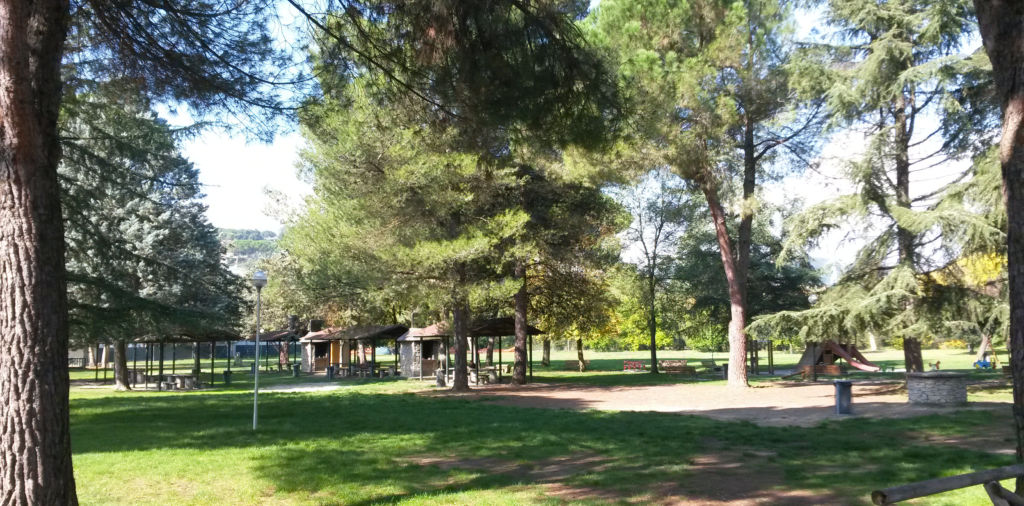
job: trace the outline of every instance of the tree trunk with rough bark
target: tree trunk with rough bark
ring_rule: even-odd
[[[101,369],[107,369],[109,366],[109,346],[106,342],[100,345],[100,359]]]
[[[1004,194],[1008,216],[1008,244],[1009,298],[1011,307],[1009,345],[1011,351],[1010,363],[1013,381],[1013,410],[1017,440],[1016,456],[1018,462],[1024,462],[1024,29],[1024,4],[1018,0],[974,0],[984,46],[992,64],[997,93],[1003,112],[1002,132],[999,153],[1004,185]],[[1024,477],[1017,477],[1016,494],[1024,494]]]
[[[551,338],[545,337],[542,343],[542,365],[546,367],[550,367],[551,342]]]
[[[487,337],[486,358],[486,366],[493,366],[493,358],[495,342],[495,338],[492,336]]]
[[[526,384],[527,362],[527,318],[528,296],[526,282],[526,266],[520,263],[515,266],[515,277],[521,280],[521,285],[514,297],[515,310],[514,317],[514,355],[513,384],[520,385]]]
[[[576,342],[577,358],[579,372],[586,372],[586,363],[584,359],[583,346],[583,342],[581,338],[577,338]]]
[[[89,345],[86,347],[87,353],[87,359],[86,368],[97,368],[96,351],[96,345]]]
[[[702,190],[705,195],[713,221],[723,266],[726,275],[730,301],[730,320],[728,328],[729,350],[729,363],[727,384],[731,387],[747,387],[746,354],[746,338],[745,329],[746,307],[744,293],[737,276],[735,258],[733,254],[726,221],[725,213],[719,200],[716,189],[706,184],[702,184]]]
[[[126,341],[120,339],[115,341],[114,346],[114,368],[115,388],[119,391],[126,391],[131,390],[131,382],[127,365],[127,348]]]
[[[68,323],[63,225],[57,167],[60,156],[57,125],[61,96],[60,64],[69,18],[69,2],[60,0],[10,1],[0,8],[0,148],[0,351],[0,504],[77,504],[70,446],[68,398]]]
[[[909,146],[911,138],[911,133],[906,112],[908,105],[913,106],[913,100],[901,94],[897,98],[892,106],[895,113],[894,132],[896,184],[896,206],[910,210],[912,206],[909,187],[910,183],[910,167]],[[902,226],[897,225],[897,235],[899,262],[908,265],[913,269],[916,246],[914,239],[914,233]],[[923,361],[920,342],[917,338],[904,338],[903,342],[904,346],[905,366],[908,372],[923,372]]]
[[[457,296],[452,313],[454,340],[454,353],[455,357],[454,364],[454,373],[452,387],[452,391],[457,392],[464,392],[469,391],[468,375],[467,368],[467,347],[469,311],[468,304],[463,298]]]

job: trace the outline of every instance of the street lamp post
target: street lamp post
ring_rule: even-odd
[[[254,393],[253,416],[253,430],[257,430],[258,418],[258,382],[259,370],[260,348],[260,332],[261,290],[267,283],[267,275],[263,270],[258,270],[254,273],[251,281],[257,292],[256,323],[255,346],[256,346],[254,368]]]

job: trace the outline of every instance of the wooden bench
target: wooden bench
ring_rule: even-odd
[[[659,360],[658,365],[659,371],[672,374],[683,374],[696,375],[696,368],[692,366],[688,366],[686,360]]]
[[[564,362],[564,369],[569,370],[574,370],[579,371],[579,360],[568,360]],[[589,368],[590,360],[584,360],[584,368]]]
[[[700,361],[702,368],[703,366],[706,372],[719,372],[722,370],[721,366],[717,365],[714,360],[702,360]]]
[[[623,360],[623,372],[644,372],[646,369],[646,365],[641,361],[627,360]]]

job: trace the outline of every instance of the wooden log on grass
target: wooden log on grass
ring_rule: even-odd
[[[907,500],[936,494],[976,485],[1013,478],[1024,475],[1024,464],[1018,464],[994,469],[923,481],[873,491],[871,495],[873,503],[878,505],[891,504]]]

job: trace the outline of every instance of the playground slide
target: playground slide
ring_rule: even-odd
[[[878,366],[863,363],[854,358],[841,347],[833,343],[829,343],[829,348],[835,355],[840,357],[847,361],[852,366],[858,369],[870,372],[876,372],[880,370]]]
[[[852,356],[857,360],[864,364],[870,366],[875,367],[877,366],[870,361],[854,346],[850,345],[849,351]]]

